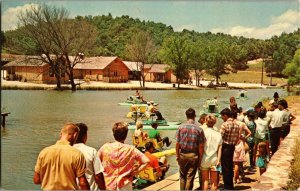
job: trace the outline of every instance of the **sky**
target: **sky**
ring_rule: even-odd
[[[78,15],[85,16],[90,15],[94,16],[101,15],[107,15],[111,13],[113,17],[125,15],[147,21],[160,22],[172,26],[175,31],[182,31],[183,29],[192,30],[199,32],[210,32],[215,33],[220,32],[237,36],[242,36],[250,38],[267,39],[275,35],[279,35],[283,32],[289,33],[294,31],[300,27],[300,0],[197,0],[180,1],[178,0],[150,0],[146,1],[136,0],[124,0],[120,1],[96,0],[91,1],[87,0],[67,0],[63,1],[59,0],[54,1],[48,0],[49,1],[37,0],[33,1],[21,0],[1,0],[1,29],[5,31],[15,29],[17,26],[18,20],[17,15],[22,11],[26,10],[32,5],[36,6],[39,2],[66,8],[70,12],[69,17],[74,17]]]

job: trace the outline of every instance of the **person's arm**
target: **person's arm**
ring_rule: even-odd
[[[290,114],[290,122],[291,122],[297,118],[291,113]]]
[[[199,146],[199,166],[201,166],[202,158],[204,151],[204,143],[200,143]]]
[[[221,155],[222,145],[220,145],[218,146],[217,157],[217,161],[216,166],[219,166],[221,161]]]
[[[40,175],[39,173],[35,172],[34,173],[33,180],[34,184],[41,184]]]
[[[246,140],[248,140],[246,139],[252,135],[252,133],[246,125],[245,124],[244,129],[246,132],[246,136],[243,138]]]
[[[105,182],[104,178],[103,173],[100,173],[95,175],[95,180],[98,185],[99,189],[102,190],[106,190]]]
[[[178,162],[180,151],[179,153],[180,147],[180,145],[177,141],[176,146],[176,159]]]
[[[88,182],[85,176],[85,175],[78,177],[79,185],[80,189],[83,190],[90,190],[90,187]]]

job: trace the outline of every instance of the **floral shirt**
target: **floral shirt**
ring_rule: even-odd
[[[100,159],[104,168],[104,176],[107,190],[118,190],[127,184],[133,182],[133,170],[135,165],[139,163],[140,164],[148,163],[149,159],[141,152],[133,146],[115,141],[115,142],[111,143],[107,143],[102,146],[98,151]]]

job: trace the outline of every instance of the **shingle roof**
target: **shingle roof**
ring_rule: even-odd
[[[168,71],[170,69],[169,65],[165,64],[145,64],[145,68],[150,69],[149,72],[150,73],[164,73]]]
[[[103,69],[105,68],[110,64],[116,59],[119,57],[104,57],[100,56],[102,57],[87,57],[81,62],[76,64],[74,68],[75,69]]]
[[[127,61],[123,61],[123,62],[127,67],[130,71],[141,71],[139,66],[137,69],[137,64],[141,64],[141,62],[136,63],[138,62]]]
[[[41,58],[42,57],[36,56],[26,56],[22,55],[24,56],[19,56],[17,59],[6,64],[5,67],[16,66],[42,66],[47,65],[47,63],[42,61]]]

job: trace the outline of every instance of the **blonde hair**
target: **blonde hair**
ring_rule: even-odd
[[[137,121],[136,124],[136,129],[140,129],[143,128],[143,122],[141,121]]]
[[[210,114],[206,116],[205,119],[206,123],[208,127],[213,127],[215,125],[216,121],[216,117],[214,115]]]
[[[76,124],[72,123],[67,123],[67,125],[66,123],[62,129],[61,128],[61,133],[64,134],[70,134],[68,135],[73,134],[79,132],[79,128]]]

